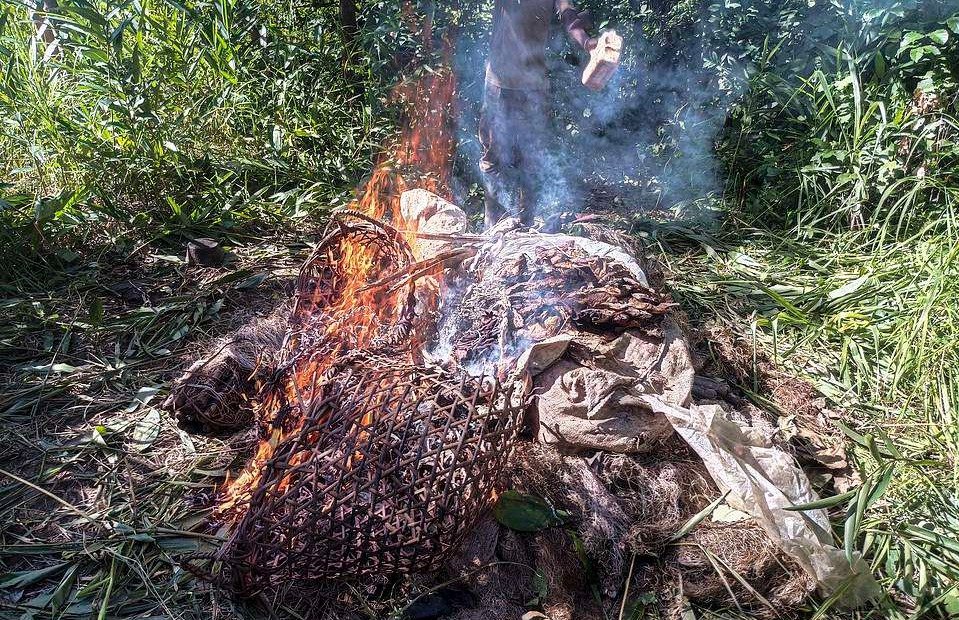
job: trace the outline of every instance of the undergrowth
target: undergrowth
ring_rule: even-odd
[[[650,228],[648,233],[671,260],[672,286],[686,308],[696,311],[703,321],[726,321],[754,346],[814,382],[817,388],[845,411],[844,430],[863,479],[861,486],[835,501],[847,510],[837,522],[837,543],[864,554],[888,590],[881,606],[883,617],[937,617],[959,613],[959,478],[956,409],[959,404],[959,325],[957,321],[959,246],[956,208],[959,203],[959,96],[959,13],[945,3],[852,3],[836,16],[848,26],[800,64],[779,60],[779,44],[763,49],[746,95],[732,111],[718,149],[729,174],[724,197],[725,219],[711,236],[700,227]]]
[[[274,4],[235,0],[105,2],[80,0],[62,3],[49,13],[31,11],[28,4],[4,3],[0,8],[0,47],[3,59],[0,89],[0,168],[5,242],[22,244],[11,258],[28,249],[41,255],[79,249],[92,243],[122,244],[126,238],[174,240],[213,228],[281,226],[306,216],[318,205],[341,201],[369,168],[374,155],[394,123],[384,102],[391,79],[385,76],[401,50],[418,50],[413,35],[385,10],[370,9],[367,35],[359,40],[346,68],[344,45],[334,7],[319,10],[305,2]],[[36,33],[35,22],[47,21],[58,35],[49,43]]]

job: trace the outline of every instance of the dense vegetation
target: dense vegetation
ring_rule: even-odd
[[[862,550],[890,593],[877,613],[882,618],[959,611],[959,424],[959,7],[948,1],[870,0],[587,1],[599,23],[615,25],[630,45],[621,76],[609,91],[594,96],[577,89],[566,43],[555,48],[556,119],[568,165],[557,201],[613,204],[666,263],[670,285],[696,322],[722,321],[794,372],[810,378],[841,410],[864,484],[837,502],[837,534],[849,550]],[[293,265],[327,208],[348,200],[395,125],[387,94],[396,79],[434,61],[394,0],[362,0],[356,36],[344,30],[336,7],[302,2],[271,3],[258,0],[64,0],[47,15],[11,1],[0,6],[0,302],[6,315],[0,333],[6,394],[0,398],[0,424],[17,430],[18,445],[45,414],[70,427],[70,448],[20,446],[43,487],[78,454],[101,455],[125,427],[155,441],[152,399],[185,342],[226,323],[216,317],[274,273],[263,264]],[[147,541],[121,536],[114,549],[68,569],[39,609],[118,615],[151,611],[140,573],[183,582]],[[456,36],[463,113],[457,189],[464,204],[475,204],[475,117],[489,11],[487,3],[421,7]],[[215,236],[233,246],[240,263],[227,277],[179,285],[182,242],[193,236]],[[102,514],[118,521],[140,518],[163,523],[186,515],[168,506],[143,517],[121,483]],[[1,510],[9,511],[28,499],[18,485],[0,488]],[[52,46],[39,36],[34,18],[51,20],[58,34]],[[144,301],[131,304],[110,278],[131,283]],[[106,455],[91,477],[112,481]],[[128,421],[116,429],[102,422],[120,411]],[[62,573],[15,577],[29,584]],[[74,582],[84,571],[96,576],[74,591]],[[158,599],[184,605],[178,592]],[[150,492],[169,492],[156,481]]]

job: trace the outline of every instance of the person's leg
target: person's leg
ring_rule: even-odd
[[[532,90],[526,92],[521,111],[517,116],[522,128],[522,147],[518,151],[519,157],[518,166],[519,174],[518,178],[521,196],[518,208],[520,220],[526,225],[532,225],[534,218],[540,212],[542,206],[541,201],[544,186],[550,182],[550,172],[546,165],[546,151],[548,144],[548,94],[544,91]]]
[[[485,207],[484,228],[489,228],[496,224],[506,213],[502,202],[506,197],[508,192],[503,179],[504,158],[502,138],[503,112],[501,97],[501,90],[497,87],[487,84],[484,93],[484,99],[479,124],[479,139],[481,147],[481,156],[479,164],[485,192]]]
[[[522,212],[520,200],[526,171],[522,165],[523,153],[527,148],[527,117],[525,110],[527,98],[525,90],[502,89],[487,85],[480,135],[483,153],[480,164],[486,191],[486,228],[490,227],[504,217],[522,217]]]

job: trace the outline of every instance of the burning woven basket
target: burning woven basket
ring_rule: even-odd
[[[513,382],[502,383],[495,377],[477,377],[417,363],[412,352],[413,284],[384,290],[370,283],[414,263],[410,247],[395,229],[355,212],[344,212],[335,219],[330,231],[301,271],[291,325],[275,378],[263,387],[257,399],[261,444],[251,464],[227,490],[218,516],[234,525],[230,539],[217,555],[221,568],[217,581],[246,596],[269,589],[306,589],[328,579],[369,580],[435,568],[491,503],[513,445],[525,403],[525,385]]]
[[[523,406],[522,395],[492,379],[455,376],[438,369],[403,365],[362,353],[340,363],[335,378],[318,389],[299,431],[285,438],[262,468],[259,483],[233,536],[220,555],[227,568],[227,581],[240,592],[250,595],[267,587],[306,586],[325,579],[353,579],[431,570],[452,549],[466,529],[489,505],[515,438]]]

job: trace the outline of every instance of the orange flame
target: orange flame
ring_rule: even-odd
[[[255,406],[262,436],[254,457],[237,477],[225,485],[218,515],[229,522],[240,518],[260,480],[264,467],[284,439],[300,430],[303,421],[301,404],[310,400],[324,373],[331,368],[343,351],[359,349],[369,345],[379,325],[388,322],[401,304],[397,292],[385,299],[381,293],[364,287],[379,275],[375,249],[346,237],[338,249],[340,260],[336,271],[345,275],[336,304],[323,312],[334,319],[327,323],[323,339],[336,344],[332,352],[319,357],[311,356],[296,365],[286,378],[283,389],[269,391]],[[415,223],[403,221],[399,206],[402,193],[413,185],[448,197],[454,141],[449,121],[456,85],[450,62],[450,43],[444,39],[444,65],[413,80],[401,83],[393,90],[393,100],[405,106],[406,114],[400,136],[383,155],[351,208],[373,217],[390,221],[405,233],[407,240],[416,253]],[[431,41],[430,23],[425,20],[421,23],[424,40]],[[291,456],[290,466],[308,458],[309,451]],[[280,413],[286,403],[294,405],[286,420],[280,418]],[[289,475],[280,482],[278,491],[282,492],[290,482]],[[359,424],[368,425],[372,420],[364,419]]]

